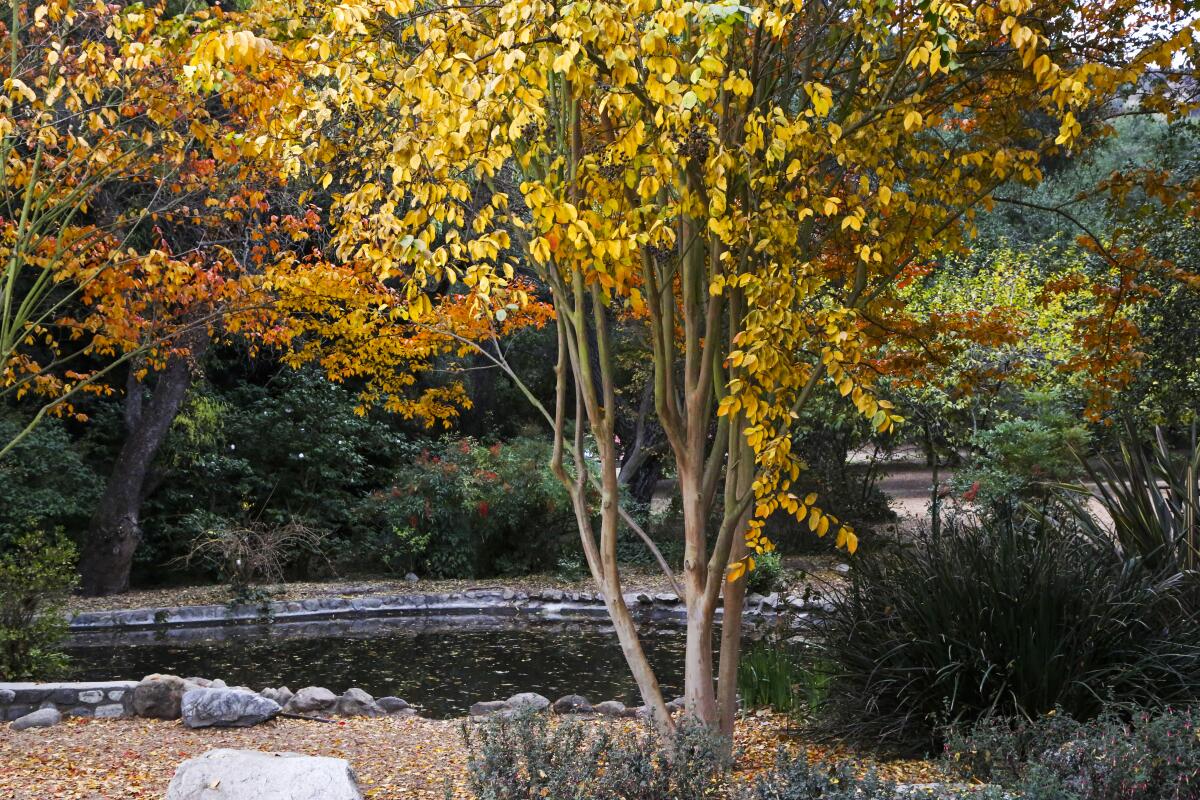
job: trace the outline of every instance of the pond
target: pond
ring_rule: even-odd
[[[77,636],[68,645],[75,680],[138,679],[153,672],[224,679],[229,684],[257,688],[287,686],[294,691],[309,685],[325,686],[338,693],[352,686],[361,688],[377,697],[391,695],[403,698],[430,718],[461,717],[475,701],[506,698],[520,691],[535,691],[553,699],[569,693],[581,693],[595,702],[613,698],[634,706],[641,702],[612,628],[595,625],[534,623],[517,626],[480,620],[458,619],[402,619],[243,626],[173,632],[170,636],[150,632]],[[684,641],[681,628],[646,628],[642,641],[668,698],[681,693]]]

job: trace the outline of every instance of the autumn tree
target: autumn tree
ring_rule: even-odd
[[[443,4],[413,0],[276,0],[212,23],[193,41],[192,78],[199,91],[220,91],[232,70],[294,71],[295,79],[272,103],[265,135],[292,175],[310,174],[332,192],[336,252],[406,286],[404,316],[418,326],[431,319],[426,287],[448,279],[471,287],[481,317],[508,313],[486,300],[521,268],[531,270],[550,293],[558,325],[557,396],[544,413],[555,435],[553,468],[571,494],[585,554],[643,698],[664,734],[673,726],[623,594],[616,547],[622,516],[615,423],[614,318],[625,314],[644,325],[656,410],[678,475],[685,548],[680,584],[686,609],[685,699],[689,715],[728,732],[733,725],[745,571],[770,544],[761,534],[762,520],[780,508],[853,553],[857,536],[813,497],[792,491],[803,465],[792,448],[791,425],[821,384],[830,385],[881,432],[902,419],[875,390],[880,360],[908,315],[895,287],[907,270],[963,246],[976,209],[994,201],[1001,186],[1039,183],[1044,159],[1079,154],[1113,131],[1105,119],[1119,113],[1185,114],[1196,45],[1182,3],[1102,2],[828,0],[807,3],[610,0]],[[705,523],[714,507],[723,515],[715,540],[706,536]],[[716,618],[723,606],[719,658],[712,657]]]

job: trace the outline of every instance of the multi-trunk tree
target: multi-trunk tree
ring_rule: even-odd
[[[571,493],[588,562],[642,695],[665,734],[673,727],[622,592],[616,545],[622,517],[613,334],[617,314],[641,320],[654,375],[654,404],[678,477],[685,549],[679,584],[687,610],[686,705],[691,716],[729,732],[733,721],[745,569],[770,545],[760,534],[763,518],[781,508],[853,553],[855,533],[792,486],[804,466],[792,450],[791,424],[822,382],[831,385],[879,430],[889,430],[901,417],[873,388],[889,344],[904,343],[908,317],[895,288],[913,266],[937,268],[939,255],[962,246],[976,209],[994,201],[1001,186],[1039,183],[1045,158],[1077,155],[1108,134],[1111,115],[1188,112],[1196,50],[1184,3],[897,0],[698,2],[691,0],[504,0],[494,3],[444,3],[413,0],[278,0],[204,23],[193,40],[192,77],[198,91],[218,91],[240,67],[295,77],[264,112],[264,133],[291,175],[311,174],[332,192],[338,256],[371,263],[380,275],[405,287],[404,315],[418,325],[430,317],[424,288],[448,279],[471,286],[481,317],[508,313],[486,300],[519,269],[533,271],[553,302],[558,331],[557,393],[545,414],[556,436],[553,468]],[[719,655],[714,659],[717,613],[723,607]],[[1122,275],[1136,264],[1110,253]],[[713,509],[721,511],[717,532],[705,528]]]

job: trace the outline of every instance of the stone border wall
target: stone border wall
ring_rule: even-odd
[[[97,682],[39,683],[0,683],[0,721],[12,721],[41,708],[54,708],[66,717],[75,716],[106,718],[128,717],[133,716],[132,703],[133,690],[139,681],[125,681],[116,680]]]
[[[68,621],[72,634],[125,630],[131,631],[260,623],[398,617],[457,616],[521,618],[544,621],[602,621],[608,618],[602,594],[549,589],[532,593],[507,589],[479,589],[456,593],[379,595],[355,597],[330,597],[237,606],[217,605],[151,608],[77,613]],[[628,593],[625,599],[638,622],[663,623],[683,623],[685,608],[674,594]],[[745,614],[755,621],[771,621],[781,613],[806,614],[820,610],[820,604],[775,595],[749,595]]]

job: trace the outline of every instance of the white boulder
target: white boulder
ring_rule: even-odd
[[[215,749],[180,764],[168,788],[166,800],[364,800],[348,761],[329,757],[319,757],[287,752],[271,752],[225,749]]]

